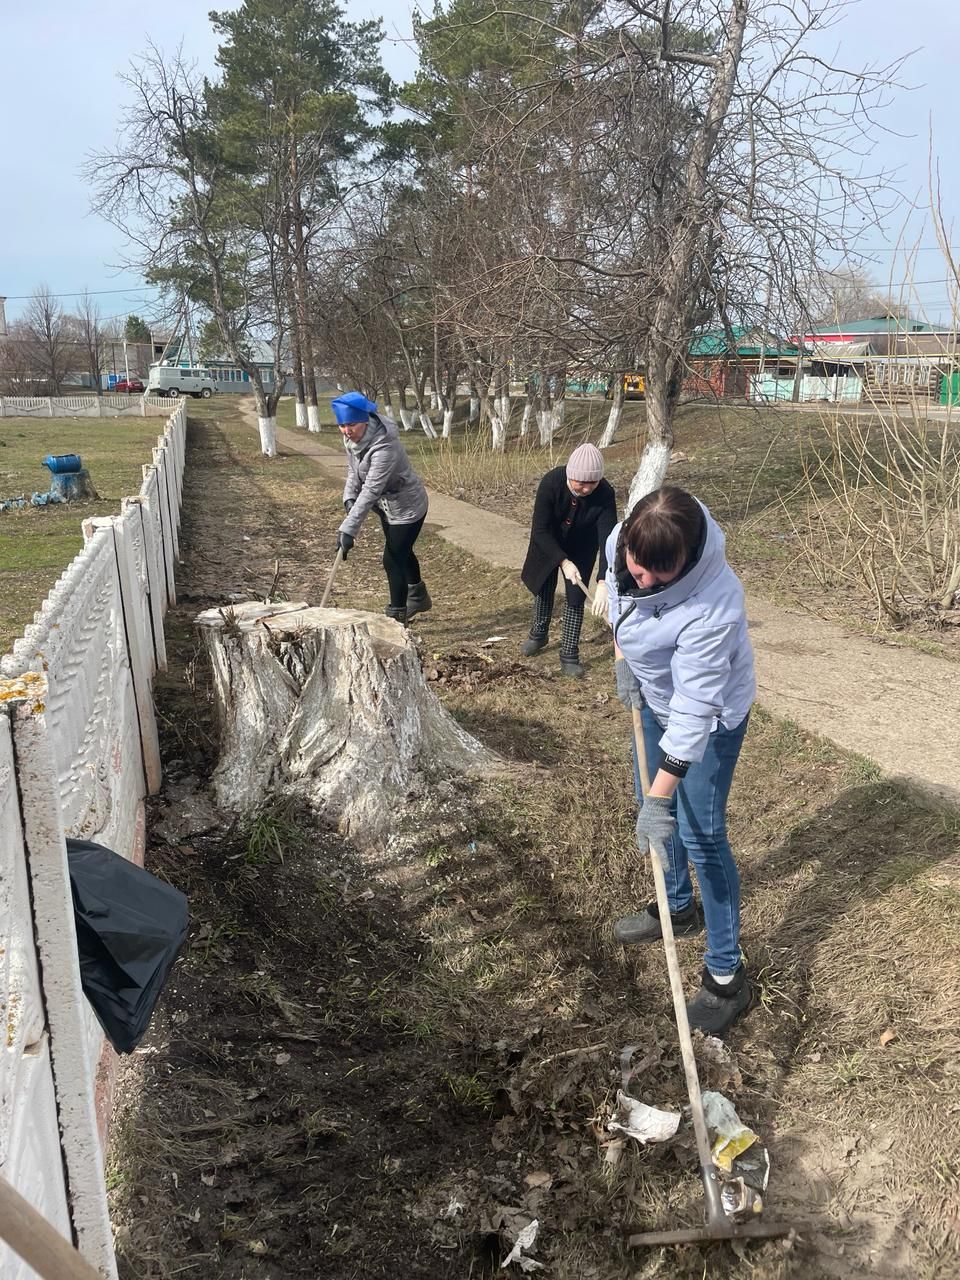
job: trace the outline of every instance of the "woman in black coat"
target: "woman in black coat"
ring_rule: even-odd
[[[523,642],[520,652],[531,657],[546,645],[554,603],[558,569],[565,579],[566,603],[560,646],[561,672],[570,677],[581,677],[585,672],[579,660],[579,643],[586,593],[584,585],[589,579],[600,550],[599,583],[606,573],[605,544],[617,521],[616,501],[613,487],[603,479],[603,456],[593,444],[584,444],[575,449],[567,463],[548,472],[540,482],[535,501],[529,547],[521,575],[523,583],[535,595],[533,619],[528,639]]]

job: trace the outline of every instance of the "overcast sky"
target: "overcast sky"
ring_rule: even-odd
[[[98,300],[104,317],[149,310],[149,294],[136,278],[117,269],[124,250],[118,233],[89,210],[89,193],[77,172],[87,152],[110,145],[126,90],[118,78],[147,35],[162,48],[183,47],[202,67],[212,69],[216,42],[203,0],[167,0],[147,11],[124,0],[40,0],[36,6],[2,0],[4,40],[0,95],[4,133],[4,193],[0,203],[0,293],[8,295],[7,317],[15,318],[31,288],[43,281],[55,292],[104,291]],[[927,137],[932,122],[936,150],[943,159],[943,201],[948,218],[957,217],[956,244],[960,239],[960,169],[956,134],[957,50],[960,45],[960,3],[956,0],[862,0],[852,8],[823,45],[825,51],[838,44],[847,65],[883,64],[916,49],[903,75],[913,90],[898,92],[885,121],[898,134],[880,140],[876,152],[877,167],[898,168],[902,190],[923,204],[927,197]],[[412,0],[345,0],[349,18],[383,17],[387,33],[383,60],[395,79],[407,78],[416,64],[410,41]],[[924,246],[917,258],[921,300],[932,319],[946,313],[947,294],[941,257],[929,248],[936,241],[914,216],[906,241]],[[903,203],[887,229],[887,239],[871,236],[877,280],[897,284],[905,277],[902,259],[892,251],[909,206]]]

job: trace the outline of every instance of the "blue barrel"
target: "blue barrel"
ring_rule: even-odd
[[[68,474],[80,472],[82,466],[80,455],[73,454],[67,455],[48,455],[43,460],[43,464],[54,474]]]

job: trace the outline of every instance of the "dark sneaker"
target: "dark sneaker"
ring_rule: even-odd
[[[422,581],[408,587],[406,614],[407,624],[416,615],[428,611],[432,608],[432,600],[425,585]]]
[[[560,661],[561,673],[564,677],[581,678],[585,675],[585,669],[578,659],[561,657]]]
[[[652,942],[661,939],[663,935],[657,903],[650,903],[642,914],[624,917],[615,922],[613,930],[615,939],[623,945]],[[678,937],[698,934],[702,929],[702,920],[695,901],[688,908],[678,913],[671,913],[674,935]]]
[[[407,609],[388,605],[385,609],[385,615],[397,621],[402,625],[406,625],[407,619]]]
[[[701,987],[692,1001],[686,1003],[690,1029],[699,1029],[705,1034],[722,1039],[738,1018],[748,1011],[753,1001],[753,988],[742,963],[730,983],[724,984],[716,982],[705,967],[702,974]]]
[[[530,657],[535,655],[547,645],[547,637],[536,637],[530,636],[520,645],[520,651],[523,656]]]

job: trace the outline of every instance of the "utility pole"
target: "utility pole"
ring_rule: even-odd
[[[123,342],[123,348],[125,372],[125,377],[128,384],[130,379],[128,356],[128,346],[126,337],[124,335]]]

